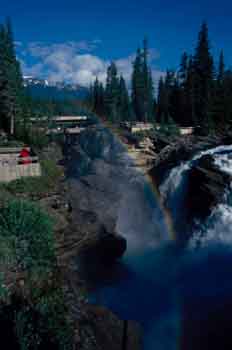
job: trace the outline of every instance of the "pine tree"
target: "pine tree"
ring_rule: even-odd
[[[144,116],[144,102],[143,98],[144,94],[143,73],[143,66],[141,49],[138,49],[137,52],[135,60],[133,64],[132,85],[132,104],[135,116],[137,121],[142,121]]]
[[[171,108],[171,97],[173,92],[173,88],[175,83],[175,72],[171,70],[167,70],[164,85],[164,95],[165,107],[164,116],[166,123],[170,114],[172,111],[173,105]]]
[[[169,116],[173,122],[178,124],[181,125],[186,125],[186,116],[183,112],[183,92],[180,83],[179,79],[178,79],[176,74],[175,73],[173,80],[173,82],[170,88],[169,97]]]
[[[231,127],[232,123],[232,71],[230,70],[226,70],[224,76],[224,82],[223,86],[224,92],[224,119],[226,124]]]
[[[186,116],[186,125],[189,126],[197,125],[197,123],[195,111],[195,73],[193,59],[191,55],[189,58],[187,73],[187,77],[185,87],[185,95],[186,99],[185,103],[186,103],[184,112]]]
[[[225,126],[227,122],[226,103],[226,99],[225,78],[225,70],[224,55],[222,50],[220,54],[218,69],[217,72],[217,79],[214,83],[214,91],[212,107],[211,114],[212,112],[213,119],[217,129],[224,129]]]
[[[99,115],[103,114],[102,113],[102,107],[103,109],[102,102],[102,93],[99,81],[98,82],[98,78],[97,77],[94,83],[93,90],[93,110]]]
[[[105,104],[106,114],[109,119],[110,120],[115,123],[115,122],[119,122],[118,108],[119,92],[119,81],[117,69],[116,64],[112,62],[107,71],[107,76],[105,94]]]
[[[179,104],[178,113],[179,115],[175,119],[179,124],[184,125],[188,125],[189,114],[188,105],[188,93],[187,83],[189,71],[188,72],[189,64],[189,58],[188,53],[184,52],[181,58],[180,69],[179,67],[178,76],[178,80],[179,90],[178,94],[179,98]]]
[[[143,46],[143,50],[139,49],[137,50],[137,54],[133,65],[132,84],[132,104],[137,120],[146,122],[154,119],[154,114],[153,105],[154,101],[153,92],[153,83],[151,70],[148,65],[148,58],[149,54],[148,49],[148,44],[146,39],[144,39]]]
[[[162,121],[164,124],[166,120],[167,122],[168,112],[168,101],[167,94],[166,85],[162,76],[159,81],[158,89],[157,108],[157,121],[160,122]]]
[[[94,86],[91,82],[89,89],[85,102],[88,108],[90,108],[90,110],[94,110]]]
[[[213,58],[210,52],[210,47],[208,35],[208,28],[206,23],[203,23],[199,34],[197,47],[196,48],[194,58],[194,90],[195,110],[197,121],[201,126],[207,127],[210,123],[209,119],[211,118],[210,113],[211,104],[212,100],[212,94],[214,74],[214,69]]]
[[[118,109],[121,121],[130,121],[131,119],[132,114],[131,113],[131,108],[129,96],[125,81],[122,75],[121,74],[119,85],[119,94]]]
[[[155,118],[154,109],[154,87],[153,83],[152,72],[150,68],[148,71],[148,78],[147,95],[147,115],[148,121],[153,122]]]
[[[188,68],[189,58],[186,52],[184,52],[181,58],[180,68],[178,74],[179,81],[181,86],[182,87],[184,88],[186,83],[188,71]]]
[[[105,112],[104,97],[104,95],[105,93],[103,84],[100,81],[99,85],[98,102],[99,115],[100,115],[104,116]]]
[[[144,110],[143,121],[147,122],[147,121],[152,119],[152,113],[153,93],[153,85],[151,72],[149,68],[148,67],[148,43],[146,38],[145,37],[143,44],[143,61],[142,66],[143,90],[143,105],[144,103],[143,110]]]
[[[223,85],[225,74],[225,70],[224,55],[223,51],[221,51],[219,60],[219,64],[217,77],[217,81],[219,85]]]
[[[20,124],[20,120],[22,116],[22,107],[23,91],[22,76],[19,63],[16,58],[13,35],[10,21],[8,19],[5,25],[1,26],[0,33],[0,118],[1,118],[3,127],[12,135],[15,133],[15,128],[16,122]]]

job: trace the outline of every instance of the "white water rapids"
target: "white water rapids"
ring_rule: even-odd
[[[162,184],[160,189],[164,200],[170,203],[174,216],[181,208],[183,193],[186,179],[188,172],[193,164],[204,155],[212,155],[215,163],[222,171],[232,176],[232,146],[220,146],[199,153],[191,160],[182,164],[176,168],[172,169],[166,181]],[[205,246],[213,242],[231,244],[232,242],[232,201],[231,192],[227,191],[224,195],[223,201],[216,206],[208,218],[199,231],[195,232],[189,243],[189,247],[196,247],[199,243]],[[231,191],[232,189],[232,182],[231,184]]]

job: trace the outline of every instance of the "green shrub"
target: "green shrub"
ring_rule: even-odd
[[[49,216],[45,213],[37,206],[31,202],[19,200],[12,200],[0,210],[0,249],[1,259],[8,260],[10,255],[11,258],[17,266],[32,273],[47,273],[53,267],[55,260],[53,228],[53,223]]]
[[[0,301],[4,301],[8,299],[7,298],[9,297],[9,291],[7,287],[4,282],[4,275],[1,271],[0,276]]]
[[[65,303],[63,294],[61,290],[55,290],[48,292],[50,293],[41,297],[35,308],[39,313],[42,316],[46,319],[46,326],[50,333],[54,335],[55,342],[59,344],[59,349],[62,350],[70,349],[72,335],[71,328],[67,320],[67,309]]]
[[[62,296],[58,296],[62,294],[60,291],[51,291],[51,294],[44,296],[41,302],[43,306],[41,310],[40,302],[32,304],[21,297],[13,294],[8,303],[0,302],[1,341],[5,345],[7,340],[7,349],[22,350],[45,350],[43,349],[69,350],[73,349],[72,343],[73,335],[72,328],[66,317],[67,313]],[[6,337],[4,338],[5,333],[6,333]]]
[[[43,177],[47,178],[48,183],[52,184],[58,180],[59,180],[63,173],[63,172],[60,167],[58,167],[55,161],[51,159],[43,159],[45,160],[41,160],[42,174]]]

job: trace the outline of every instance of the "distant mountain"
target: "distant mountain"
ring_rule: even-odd
[[[23,78],[24,82],[24,86],[27,92],[30,96],[43,99],[68,100],[78,99],[80,100],[86,97],[88,93],[88,89],[77,84],[67,84],[63,82],[52,83],[47,80],[37,78],[30,76],[24,76]]]

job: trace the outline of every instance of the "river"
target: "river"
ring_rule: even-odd
[[[193,234],[185,247],[180,247],[170,234],[170,228],[166,224],[164,211],[148,179],[135,168],[125,149],[114,136],[101,137],[102,129],[97,136],[92,134],[91,142],[85,141],[83,135],[85,155],[81,157],[82,161],[72,171],[72,181],[87,180],[89,188],[94,186],[94,192],[88,192],[88,206],[95,209],[99,216],[116,218],[117,231],[127,239],[128,247],[126,254],[107,274],[95,273],[94,286],[88,299],[92,302],[106,306],[123,319],[136,320],[142,325],[144,332],[144,350],[232,349],[230,318],[232,310],[232,245],[232,193],[226,193],[222,202],[215,207],[210,215]],[[223,171],[232,174],[232,146],[221,146],[198,154],[191,160],[173,169],[161,185],[160,190],[163,198],[169,205],[177,237],[184,228],[185,214],[182,198],[187,183],[188,171],[197,159],[206,154],[212,154],[215,162]]]

